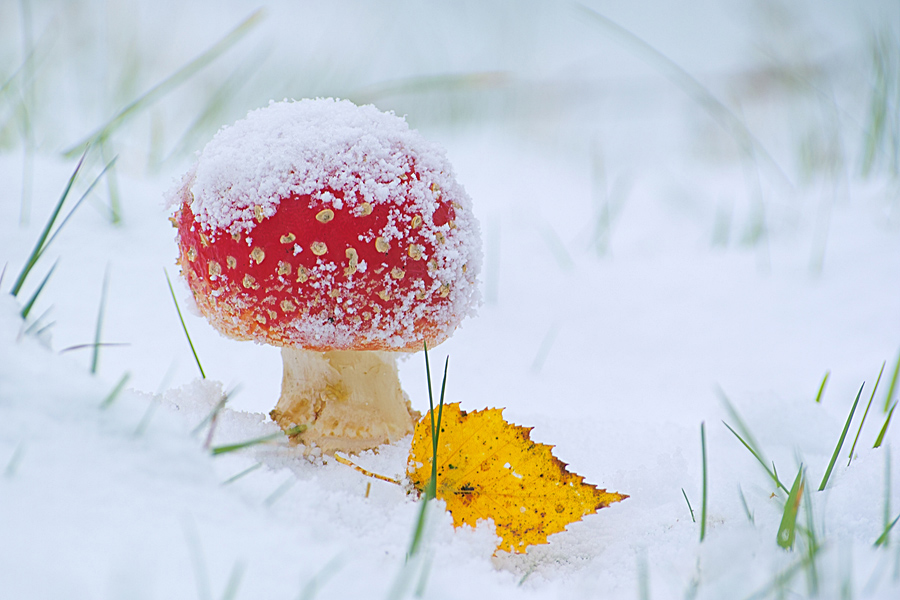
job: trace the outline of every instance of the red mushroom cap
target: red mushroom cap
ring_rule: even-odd
[[[424,340],[433,346],[447,338],[478,301],[477,278],[481,256],[478,227],[466,191],[457,183],[442,150],[408,128],[405,120],[370,106],[357,107],[348,101],[321,99],[273,103],[218,133],[208,144],[174,196],[181,267],[202,313],[223,334],[239,339],[318,350],[419,350]]]

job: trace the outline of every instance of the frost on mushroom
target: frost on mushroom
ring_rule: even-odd
[[[281,397],[271,415],[285,430],[300,423],[308,426],[294,441],[317,445],[327,452],[363,450],[396,440],[411,432],[416,415],[400,387],[395,361],[396,353],[420,350],[426,341],[430,348],[446,339],[478,302],[477,277],[481,260],[479,233],[468,196],[456,180],[442,150],[408,128],[405,120],[370,106],[358,107],[348,101],[320,99],[274,103],[221,130],[206,147],[173,196],[182,271],[201,311],[215,328],[229,337],[282,346],[284,369]]]

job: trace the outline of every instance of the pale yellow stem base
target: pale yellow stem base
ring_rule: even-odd
[[[270,415],[285,431],[296,425],[307,425],[306,431],[292,437],[292,442],[318,446],[324,453],[331,454],[337,451],[355,453],[393,442],[411,433],[420,414],[412,409],[408,398],[400,386],[394,353],[380,352],[335,351],[322,353],[284,346],[282,352],[284,367],[281,397]]]

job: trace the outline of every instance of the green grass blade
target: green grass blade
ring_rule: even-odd
[[[434,432],[433,443],[432,470],[432,479],[433,485],[432,494],[432,498],[436,497],[437,477],[437,466],[438,444],[441,429],[442,413],[444,402],[449,361],[449,355],[445,361],[438,411],[437,425]]]
[[[20,443],[16,448],[6,465],[4,471],[4,478],[10,479],[14,476],[19,465],[24,455],[25,449],[24,443]]]
[[[423,342],[426,369],[427,385],[429,401],[429,410],[432,446],[433,447],[432,476],[426,488],[426,500],[434,497],[433,493],[436,491],[436,462],[434,459],[437,451],[437,440],[436,427],[434,409],[432,383],[430,371],[430,364],[427,346],[427,342]]]
[[[760,156],[786,182],[793,188],[793,183],[762,144],[750,131],[743,121],[694,77],[678,64],[637,35],[588,6],[576,3],[576,7],[617,37],[644,59],[649,65],[656,69],[687,95],[703,109],[731,135],[745,153],[751,156]]]
[[[693,523],[696,523],[695,515],[685,491],[684,488],[681,488],[683,495],[689,509],[690,515]]]
[[[539,374],[551,351],[560,329],[559,323],[553,323],[547,331],[541,342],[537,352],[531,364],[530,370],[535,376]]]
[[[751,524],[755,524],[755,519],[753,514],[749,508],[748,504],[746,500],[741,487],[739,485],[739,494],[743,508],[747,517]]]
[[[194,436],[198,434],[207,424],[212,422],[230,399],[240,388],[240,384],[230,391],[225,392],[213,408],[199,424],[192,430],[191,435]]]
[[[80,152],[84,148],[95,142],[104,140],[129,119],[156,102],[189,79],[195,74],[230,48],[249,32],[264,17],[263,9],[258,9],[218,42],[178,70],[127,105],[106,123],[93,132],[83,140],[64,152],[64,156],[70,157]]]
[[[413,594],[414,598],[419,598],[423,597],[425,592],[433,564],[434,558],[433,552],[429,552],[423,562],[420,572],[419,579]]]
[[[65,201],[68,196],[82,166],[88,149],[86,148],[67,183],[62,194],[44,228],[36,244],[12,288],[10,292],[14,297],[18,295],[29,273],[31,272],[44,248],[46,241],[55,221],[58,216]]]
[[[37,330],[42,327],[43,323],[45,319],[52,311],[54,307],[52,305],[48,308],[24,330],[24,335],[30,335]]]
[[[721,388],[717,388],[718,394],[726,409],[736,426],[743,436],[738,434],[738,432],[727,423],[723,421],[725,425],[752,454],[776,484],[778,488],[787,493],[788,491],[785,485],[779,479],[773,461],[771,470],[770,469],[759,445],[756,441],[746,424]]]
[[[889,534],[890,517],[891,511],[891,457],[890,448],[886,448],[885,455],[885,494],[883,508],[883,518],[885,530]],[[889,536],[885,536],[885,544],[889,543]]]
[[[848,466],[851,464],[856,446],[867,416],[872,404],[886,364],[886,361],[882,366],[868,402],[859,426],[858,431],[851,446],[851,448],[848,459]]]
[[[118,157],[114,157],[111,161],[108,162],[97,176],[88,187],[73,207],[59,225],[43,246],[40,251],[38,258],[42,255],[59,234],[64,227],[75,212],[93,190],[100,180],[115,163]]]
[[[22,319],[26,319],[50,277],[54,271],[59,261],[57,260],[52,266],[37,288],[32,296],[23,308],[20,314],[21,314]]]
[[[234,600],[246,570],[246,565],[241,561],[237,561],[234,565],[222,595],[222,600]]]
[[[761,600],[770,596],[776,591],[776,597],[784,597],[784,594],[778,595],[777,592],[784,591],[787,586],[799,571],[806,568],[811,560],[815,560],[819,552],[823,549],[821,545],[814,551],[795,562],[776,574],[772,581],[759,591],[747,597],[746,600]]]
[[[788,491],[786,487],[780,481],[774,468],[774,461],[773,464],[773,469],[770,469],[764,460],[757,451],[734,430],[728,423],[723,421],[723,423],[740,442],[745,446],[764,469],[769,476],[775,483],[777,487],[787,493]]]
[[[188,331],[178,304],[171,281],[166,270],[164,268],[164,271],[172,299],[175,305],[179,320],[181,324],[192,352],[194,358],[200,372],[202,378],[205,379],[205,374],[194,346]]]
[[[823,378],[817,394],[815,400],[816,403],[820,403],[827,383],[830,376],[830,370],[825,373]]]
[[[836,446],[834,452],[822,481],[817,491],[823,491],[831,474],[839,453],[843,444],[859,400],[865,384],[864,382],[860,388],[855,400],[851,408],[851,410]]]
[[[166,163],[175,157],[187,155],[197,147],[198,140],[209,135],[209,130],[216,131],[225,118],[229,103],[235,98],[239,90],[245,86],[259,70],[268,57],[269,52],[257,53],[238,68],[234,70],[221,86],[211,94],[204,108],[192,122],[174,145],[168,155],[156,164]]]
[[[91,373],[96,374],[98,366],[99,358],[100,341],[108,287],[109,268],[107,267],[104,277],[102,287],[100,303],[98,313],[93,349],[91,367]]]
[[[184,520],[184,531],[187,542],[196,583],[198,600],[212,600],[212,595],[210,589],[209,577],[203,553],[201,542],[196,524],[193,520]]]
[[[892,402],[893,397],[897,388],[898,378],[900,375],[900,353],[898,353],[897,361],[894,368],[891,380],[885,400],[884,408],[884,412],[888,412]]]
[[[647,561],[646,551],[639,553],[637,571],[638,583],[638,596],[639,600],[650,600],[650,592],[649,571]]]
[[[427,509],[430,503],[427,497],[420,500],[420,506],[409,549],[407,553],[407,561],[417,554],[423,537],[426,518],[427,513]]]
[[[806,538],[806,553],[808,560],[806,567],[809,596],[814,597],[818,596],[819,590],[819,577],[816,559],[818,554],[819,544],[816,534],[811,495],[800,493],[803,497],[803,504],[806,521],[806,527],[802,530]]]
[[[265,507],[270,507],[293,487],[298,482],[295,476],[288,476],[290,477],[277,488],[262,502]]]
[[[148,404],[144,414],[133,432],[133,436],[136,438],[141,437],[148,428],[154,414],[160,403],[154,398]]]
[[[35,332],[34,337],[39,338],[52,327],[56,324],[56,321],[52,321],[46,325]]]
[[[224,481],[223,481],[221,485],[224,486],[228,485],[247,475],[252,472],[262,467],[262,463],[255,463],[255,464],[247,468]]]
[[[121,205],[119,188],[115,170],[111,164],[115,161],[115,157],[109,162],[110,166],[109,174],[106,179],[109,199],[109,216],[111,224],[118,225],[121,223]],[[103,160],[107,160],[109,152],[108,148],[110,143],[108,138],[104,137],[100,142],[100,150]]]
[[[342,555],[338,554],[330,560],[307,582],[297,598],[297,600],[313,600],[325,583],[330,579],[343,567],[344,559]]]
[[[892,416],[897,405],[897,403],[894,403],[889,412],[887,416],[883,426],[872,448],[877,448],[881,446],[891,421]]]
[[[424,346],[425,353],[426,371],[428,383],[432,439],[432,474],[425,491],[425,496],[422,500],[413,535],[407,555],[407,560],[419,551],[423,535],[429,500],[436,498],[437,480],[437,455],[442,413],[445,395],[449,357],[445,361],[444,371],[437,418],[435,422],[434,408],[430,372],[430,364],[428,356],[427,342]]]
[[[556,261],[559,268],[564,271],[569,271],[574,268],[575,264],[563,241],[553,227],[546,225],[541,230],[542,236],[548,248]]]
[[[211,451],[212,455],[216,456],[227,453],[236,451],[257,445],[267,443],[285,436],[290,437],[301,433],[307,429],[307,425],[298,425],[285,431],[281,431],[271,434],[233,444],[213,447]]]
[[[702,542],[705,537],[707,521],[708,487],[707,452],[706,442],[705,422],[701,422],[701,439],[702,461],[702,495],[701,518],[701,522],[700,541]]]
[[[900,513],[888,526],[887,526],[883,532],[876,541],[874,545],[877,547],[886,545],[889,539],[889,535],[891,530],[896,524],[900,518]]]
[[[126,371],[111,391],[98,406],[102,410],[109,408],[117,398],[124,388],[130,377],[130,373]]]
[[[788,496],[785,506],[782,519],[777,534],[777,541],[778,545],[787,550],[792,550],[795,540],[797,514],[805,485],[803,477],[803,467],[801,465]]]

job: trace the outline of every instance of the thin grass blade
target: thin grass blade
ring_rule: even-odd
[[[696,523],[695,515],[685,491],[684,488],[681,488],[683,495],[689,509],[689,510],[691,517],[693,523]]]
[[[116,162],[118,157],[117,156],[108,162],[97,176],[91,183],[73,207],[69,212],[43,246],[39,254],[43,254],[61,231],[75,212],[93,190],[100,180]]]
[[[817,394],[815,400],[816,403],[820,403],[827,383],[830,376],[830,370],[826,372],[821,383]]]
[[[785,485],[779,479],[773,461],[771,470],[769,467],[760,446],[756,441],[754,437],[734,406],[721,388],[717,388],[717,392],[726,409],[736,426],[743,436],[738,434],[738,432],[727,423],[723,421],[724,424],[751,453],[753,455],[776,484],[778,488],[787,493],[788,491]]]
[[[447,93],[462,90],[497,89],[510,84],[513,80],[513,74],[503,71],[472,71],[474,72],[415,76],[377,83],[353,92],[350,98],[360,104],[375,103],[388,97],[439,92]]]
[[[246,569],[245,563],[241,561],[236,561],[231,572],[222,595],[222,600],[233,600],[236,596]]]
[[[185,519],[183,526],[184,533],[187,541],[197,589],[198,600],[212,600],[211,589],[208,572],[199,534],[196,524],[193,520]]]
[[[708,483],[707,452],[705,426],[705,422],[701,422],[701,439],[702,461],[702,495],[701,522],[700,541],[704,541],[706,530],[708,506]]]
[[[732,428],[728,423],[723,421],[723,423],[736,438],[745,446],[764,469],[769,476],[775,483],[777,487],[787,493],[788,491],[786,487],[780,481],[774,468],[774,461],[773,466],[772,470],[769,467],[757,451]]]
[[[114,160],[110,162],[109,174],[106,178],[109,201],[109,217],[111,225],[119,225],[121,222],[121,205],[119,187],[115,168],[111,165]],[[108,156],[112,153],[110,149],[110,143],[108,137],[105,137],[100,140],[100,150],[103,160],[108,160]]]
[[[886,364],[887,362],[883,363],[865,410],[859,426],[858,431],[851,446],[848,459],[848,466],[851,464],[856,446],[870,408],[872,404]]]
[[[24,335],[30,335],[35,331],[42,327],[45,319],[53,310],[53,306],[51,305],[36,319],[24,330]]]
[[[888,412],[892,402],[893,397],[897,388],[898,378],[900,375],[900,354],[899,352],[893,372],[891,380],[885,400],[884,407],[884,412]]]
[[[20,443],[16,448],[7,463],[4,469],[4,478],[10,479],[14,476],[24,455],[25,447],[23,443]]]
[[[157,409],[160,403],[156,399],[152,399],[148,404],[146,409],[132,435],[136,438],[141,437],[146,432]]]
[[[32,296],[23,308],[20,314],[21,314],[22,319],[27,319],[28,315],[55,269],[59,261],[57,260],[52,266],[37,288]]]
[[[103,281],[99,308],[95,332],[91,366],[91,373],[96,374],[98,366],[99,358],[100,341],[102,330],[102,326],[105,310],[106,299],[108,290],[109,267],[107,266]]]
[[[42,252],[50,232],[74,183],[83,164],[88,148],[85,148],[84,152],[70,177],[64,190],[45,226],[36,244],[12,288],[10,292],[14,297],[18,295],[28,275],[35,265],[39,257]]]
[[[760,157],[792,188],[792,182],[765,147],[751,132],[743,121],[694,77],[669,57],[632,32],[588,6],[576,2],[575,7],[587,15],[621,40],[680,89],[701,107],[731,135],[747,155]]]
[[[533,374],[538,375],[543,367],[546,360],[549,355],[560,329],[559,323],[554,323],[548,330],[542,340],[531,365],[530,370]]]
[[[313,600],[318,593],[322,586],[342,568],[344,560],[342,555],[338,554],[326,563],[306,584],[296,600]]]
[[[884,438],[886,434],[892,418],[892,416],[897,405],[896,401],[889,411],[883,426],[872,448],[878,448],[882,445]]]
[[[198,434],[207,424],[212,422],[212,420],[216,418],[217,414],[224,408],[226,404],[240,388],[240,384],[231,390],[225,392],[213,408],[196,427],[192,430],[191,435],[193,436]]]
[[[171,281],[166,270],[164,268],[164,271],[172,299],[175,305],[178,316],[183,329],[202,378],[205,379],[205,374],[194,346],[188,331],[178,304]]]
[[[816,558],[818,555],[819,544],[816,533],[811,496],[810,494],[802,494],[801,490],[801,496],[803,496],[803,504],[806,521],[806,527],[802,530],[806,538],[806,552],[808,560],[806,568],[809,596],[814,597],[818,596],[819,590],[819,576]]]
[[[749,508],[748,504],[744,495],[741,487],[739,485],[739,495],[741,500],[742,506],[748,519],[750,523],[755,525],[755,519],[753,514]]]
[[[438,441],[446,386],[449,357],[445,360],[444,371],[437,418],[435,422],[434,408],[430,372],[430,364],[428,356],[427,342],[424,347],[429,396],[433,453],[432,458],[432,474],[429,482],[426,487],[425,496],[420,504],[420,508],[409,549],[407,553],[407,560],[416,555],[420,548],[423,536],[427,512],[427,507],[436,496],[437,482],[437,461]]]
[[[883,518],[885,531],[889,533],[889,529],[891,509],[891,456],[890,449],[888,446],[885,453],[885,493],[883,507]],[[886,545],[889,541],[889,535],[885,540]]]
[[[130,378],[130,372],[125,372],[119,381],[101,403],[98,407],[102,410],[109,408],[118,397],[124,388],[127,382]]]
[[[211,451],[212,455],[216,456],[227,453],[236,451],[257,445],[264,444],[281,438],[285,436],[290,437],[301,433],[307,429],[307,425],[298,425],[285,431],[279,432],[233,444],[213,447]]]
[[[263,506],[270,507],[285,494],[296,484],[297,480],[295,477],[291,476],[285,481],[263,501]]]
[[[223,481],[221,485],[224,486],[228,485],[247,475],[252,472],[262,467],[262,463],[255,463],[255,464],[247,468],[224,481]]]
[[[420,598],[424,596],[434,559],[433,551],[428,553],[423,562],[420,572],[419,580],[414,591],[413,596],[416,598]]]
[[[876,541],[874,545],[877,547],[886,545],[889,539],[889,535],[891,530],[896,524],[900,518],[900,513],[888,526],[887,526],[883,532]]]
[[[106,139],[127,120],[153,104],[183,83],[230,48],[259,23],[264,15],[263,9],[258,9],[218,42],[177,71],[156,85],[123,108],[105,124],[101,126],[83,140],[64,152],[64,156],[70,157],[78,153],[95,142]]]
[[[638,561],[638,596],[639,600],[650,600],[649,567],[648,569],[646,551],[644,551],[639,554]]]
[[[817,491],[823,491],[832,472],[835,463],[839,454],[849,428],[859,400],[865,384],[864,382],[860,388],[855,400],[852,406],[846,422],[836,446],[832,457],[819,487]]]
[[[228,102],[234,99],[240,89],[245,86],[266,60],[269,52],[258,53],[233,72],[225,81],[209,98],[204,108],[183,133],[168,155],[159,162],[164,163],[178,156],[184,156],[197,146],[198,139],[207,135],[207,130],[215,131],[224,119],[224,115],[228,106]]]
[[[785,506],[781,522],[777,535],[777,541],[778,545],[785,549],[789,550],[793,549],[796,533],[796,520],[805,484],[803,476],[803,469],[801,465],[790,491]]]

